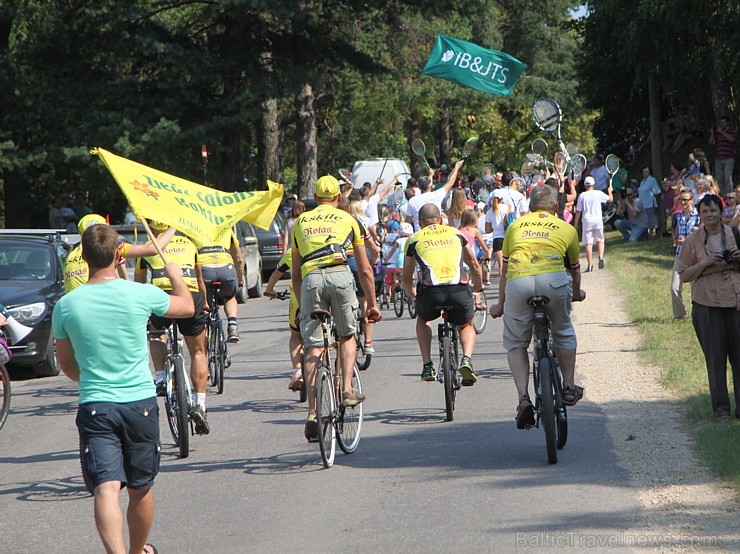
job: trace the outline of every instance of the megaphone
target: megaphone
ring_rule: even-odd
[[[7,321],[6,327],[11,340],[12,344],[16,344],[24,339],[33,329],[18,322],[10,313],[4,305],[0,304],[0,313]]]

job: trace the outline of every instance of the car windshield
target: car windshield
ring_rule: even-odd
[[[51,268],[51,250],[46,247],[34,244],[30,244],[7,242],[0,242],[0,280],[50,280]]]

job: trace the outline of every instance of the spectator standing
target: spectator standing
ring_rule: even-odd
[[[427,177],[423,177],[418,180],[418,186],[421,193],[409,200],[407,211],[406,221],[413,224],[415,231],[420,230],[419,221],[419,212],[422,206],[428,203],[432,203],[441,210],[441,206],[446,196],[456,182],[458,173],[463,164],[463,160],[456,162],[452,172],[444,185],[436,190],[432,190],[432,184],[431,180],[434,172],[431,168],[429,171],[430,175]]]
[[[92,209],[90,207],[87,202],[85,193],[81,192],[78,192],[75,197],[75,203],[71,207],[78,219],[81,219],[85,216],[92,213]]]
[[[626,219],[620,219],[615,222],[615,226],[627,241],[632,242],[636,242],[643,238],[647,232],[647,224],[646,215],[640,200],[636,195],[632,187],[629,187],[625,190],[624,197],[620,198],[620,203],[618,209],[618,213]]]
[[[52,206],[49,211],[49,224],[51,229],[61,229],[66,228],[66,224],[63,221],[61,214],[62,199],[59,196],[52,201]]]
[[[576,230],[582,218],[582,240],[584,244],[587,260],[587,267],[584,272],[593,272],[593,244],[596,243],[599,258],[598,265],[599,269],[604,269],[604,254],[605,248],[603,230],[603,219],[602,204],[613,201],[611,185],[608,185],[607,193],[595,189],[595,179],[591,176],[587,176],[584,181],[585,191],[577,199],[576,213],[574,225]]]
[[[603,163],[603,157],[600,155],[595,155],[590,171],[590,175],[595,181],[594,189],[597,191],[604,191],[608,188],[610,176],[606,168]]]
[[[737,129],[731,128],[728,116],[722,116],[719,121],[719,126],[711,131],[709,143],[716,145],[715,164],[715,176],[718,181],[721,193],[725,194],[733,189],[733,181],[732,177],[736,152]]]
[[[69,199],[66,197],[62,197],[60,209],[60,215],[62,222],[62,226],[59,228],[65,228],[68,233],[77,233],[77,226],[78,218],[73,209],[69,207]]]
[[[652,176],[650,166],[646,165],[642,169],[642,178],[638,190],[638,195],[646,214],[648,233],[652,235],[652,233],[657,226],[658,206],[658,197],[662,193],[656,179]]]
[[[679,195],[678,200],[682,210],[677,216],[674,231],[674,245],[676,250],[671,281],[671,292],[673,316],[674,319],[683,319],[686,315],[686,309],[683,301],[682,292],[682,283],[679,274],[679,258],[683,244],[691,232],[697,230],[700,224],[700,220],[698,212],[694,206],[693,201],[693,193],[687,189],[682,189]]]
[[[124,215],[124,224],[128,225],[137,223],[137,218],[135,214],[133,212],[130,206],[127,206],[126,211]]]
[[[62,370],[70,379],[79,382],[80,401],[76,420],[80,438],[81,462],[93,487],[95,522],[106,552],[126,552],[122,513],[119,501],[120,489],[125,486],[129,496],[127,515],[130,539],[129,552],[153,554],[157,551],[147,540],[154,516],[154,503],[151,488],[159,468],[159,411],[148,363],[146,324],[151,314],[172,317],[187,317],[193,313],[194,307],[180,270],[175,264],[167,264],[165,271],[174,288],[170,296],[150,285],[143,285],[117,278],[116,267],[120,259],[118,234],[107,225],[99,224],[89,228],[82,236],[83,255],[91,268],[89,281],[63,297],[55,306],[52,317],[58,359]]]
[[[727,365],[729,357],[734,383],[735,417],[740,419],[740,340],[736,340],[740,333],[740,254],[732,228],[721,223],[721,202],[719,196],[707,195],[699,204],[699,214],[704,228],[690,235],[684,241],[679,260],[679,274],[683,282],[691,282],[692,310],[692,323],[705,357],[713,415],[716,421],[726,421],[730,419],[731,406],[727,386]]]

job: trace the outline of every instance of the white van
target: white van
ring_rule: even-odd
[[[399,182],[405,188],[407,181],[411,176],[409,168],[405,161],[397,158],[375,158],[373,159],[358,161],[353,166],[351,179],[355,189],[361,188],[365,183],[369,183],[373,184],[378,178],[382,177],[385,183],[379,187],[378,192],[382,191],[383,187],[390,183],[396,173],[400,173],[399,178]]]

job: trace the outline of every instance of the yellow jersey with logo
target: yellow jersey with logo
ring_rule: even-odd
[[[579,242],[576,228],[558,217],[547,212],[538,211],[524,215],[509,225],[505,234],[502,251],[504,261],[508,262],[507,281],[521,277],[562,271],[579,267]]]
[[[299,327],[297,318],[298,304],[292,285],[289,286],[290,293],[289,298],[289,324],[292,329],[299,331]],[[278,262],[277,270],[282,273],[291,272],[292,270],[292,247],[289,247]]]
[[[181,234],[176,234],[162,251],[168,262],[174,263],[181,267],[183,272],[183,280],[191,292],[198,292],[199,288],[195,268],[199,261],[197,248],[191,240]],[[152,275],[151,283],[163,290],[167,291],[172,290],[170,280],[165,276],[163,260],[159,255],[156,255],[138,259],[136,272],[150,269]]]
[[[346,264],[347,250],[350,246],[357,248],[364,247],[363,234],[358,220],[353,216],[328,204],[322,204],[312,210],[301,214],[296,221],[293,228],[293,247],[299,251],[302,259],[301,272],[303,277],[315,270],[336,265]]]
[[[427,226],[416,232],[407,241],[405,255],[416,259],[420,272],[420,283],[425,286],[452,285],[467,283],[467,276],[463,264],[463,250],[468,241],[456,228],[440,224]]]
[[[87,263],[82,257],[82,246],[79,242],[72,250],[67,257],[64,264],[63,273],[63,278],[65,293],[69,293],[70,291],[83,284],[87,283],[89,276],[89,268]],[[120,252],[122,257],[126,257],[131,244],[123,242]]]
[[[198,250],[198,264],[208,266],[221,266],[234,263],[230,250],[232,244],[239,244],[235,232],[233,228],[227,233],[215,244],[203,245],[196,242]]]

